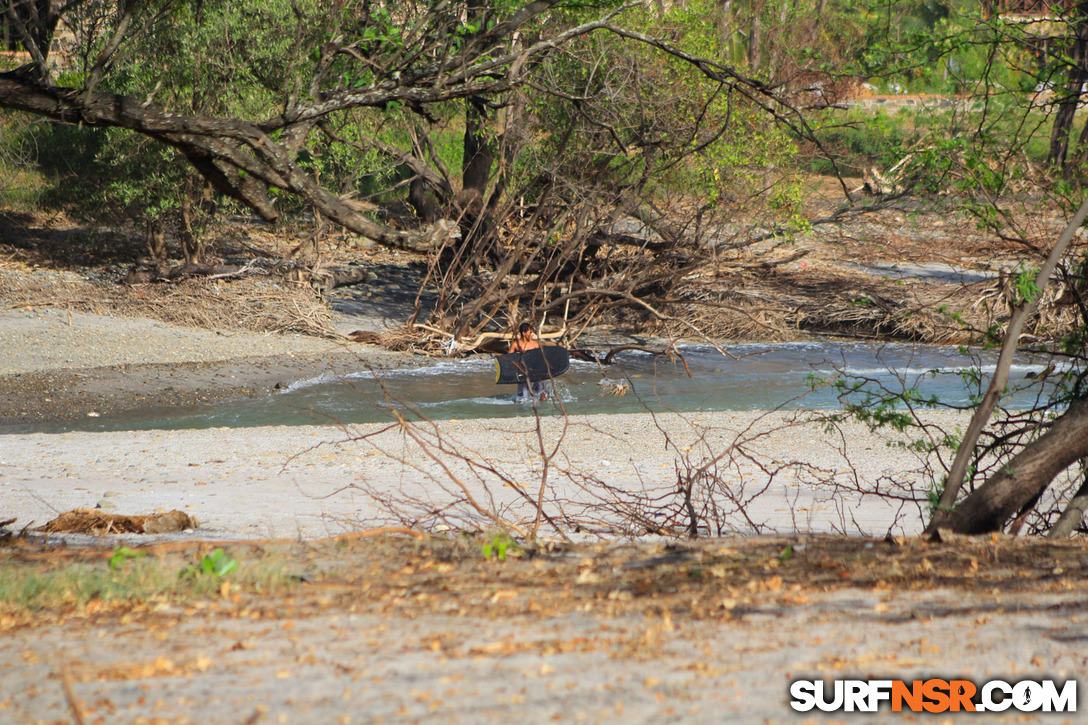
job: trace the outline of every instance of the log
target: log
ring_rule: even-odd
[[[124,277],[123,282],[127,284],[137,284],[155,282],[169,282],[196,277],[225,278],[242,276],[248,272],[250,266],[187,263],[179,265],[171,266],[161,263],[155,263],[148,265],[137,265]]]

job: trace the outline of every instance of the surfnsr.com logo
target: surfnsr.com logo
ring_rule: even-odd
[[[1010,709],[1020,712],[1077,712],[1077,680],[1068,680],[1060,684],[1053,680],[1023,680],[1012,683],[1000,680],[991,680],[979,686],[968,680],[954,680],[935,679],[906,681],[900,680],[799,680],[792,681],[789,689],[792,709],[799,712],[808,712],[815,709],[825,712],[877,712],[885,703],[892,712],[1002,712]]]

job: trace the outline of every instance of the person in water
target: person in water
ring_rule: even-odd
[[[524,321],[519,327],[517,336],[510,342],[509,349],[511,353],[527,351],[540,348],[539,342],[535,337],[530,323]],[[526,379],[519,379],[516,400],[521,401],[528,400],[531,392],[532,397],[538,397],[540,401],[544,401],[548,398],[543,383],[539,380],[530,382]]]

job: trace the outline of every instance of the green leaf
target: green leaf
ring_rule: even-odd
[[[113,554],[109,559],[108,564],[111,569],[120,569],[124,564],[128,560],[145,556],[145,552],[135,550],[123,545],[118,545]]]

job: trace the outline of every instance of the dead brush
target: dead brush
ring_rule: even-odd
[[[421,336],[418,330],[410,327],[399,327],[382,332],[379,337],[378,344],[392,351],[408,351],[412,349],[421,342]]]
[[[152,283],[128,286],[89,281],[68,276],[4,275],[1,293],[11,308],[60,308],[72,311],[128,317],[144,317],[175,325],[199,328],[256,332],[292,332],[333,339],[339,337],[332,325],[332,314],[327,305],[308,288],[284,287],[266,277],[239,279],[228,281],[189,279],[171,283]]]
[[[159,534],[177,532],[197,528],[198,522],[192,517],[178,510],[162,513],[142,515],[132,515],[112,514],[92,509],[83,508],[65,512],[35,530],[48,533],[70,533],[94,535],[123,534],[129,533],[142,534]]]

